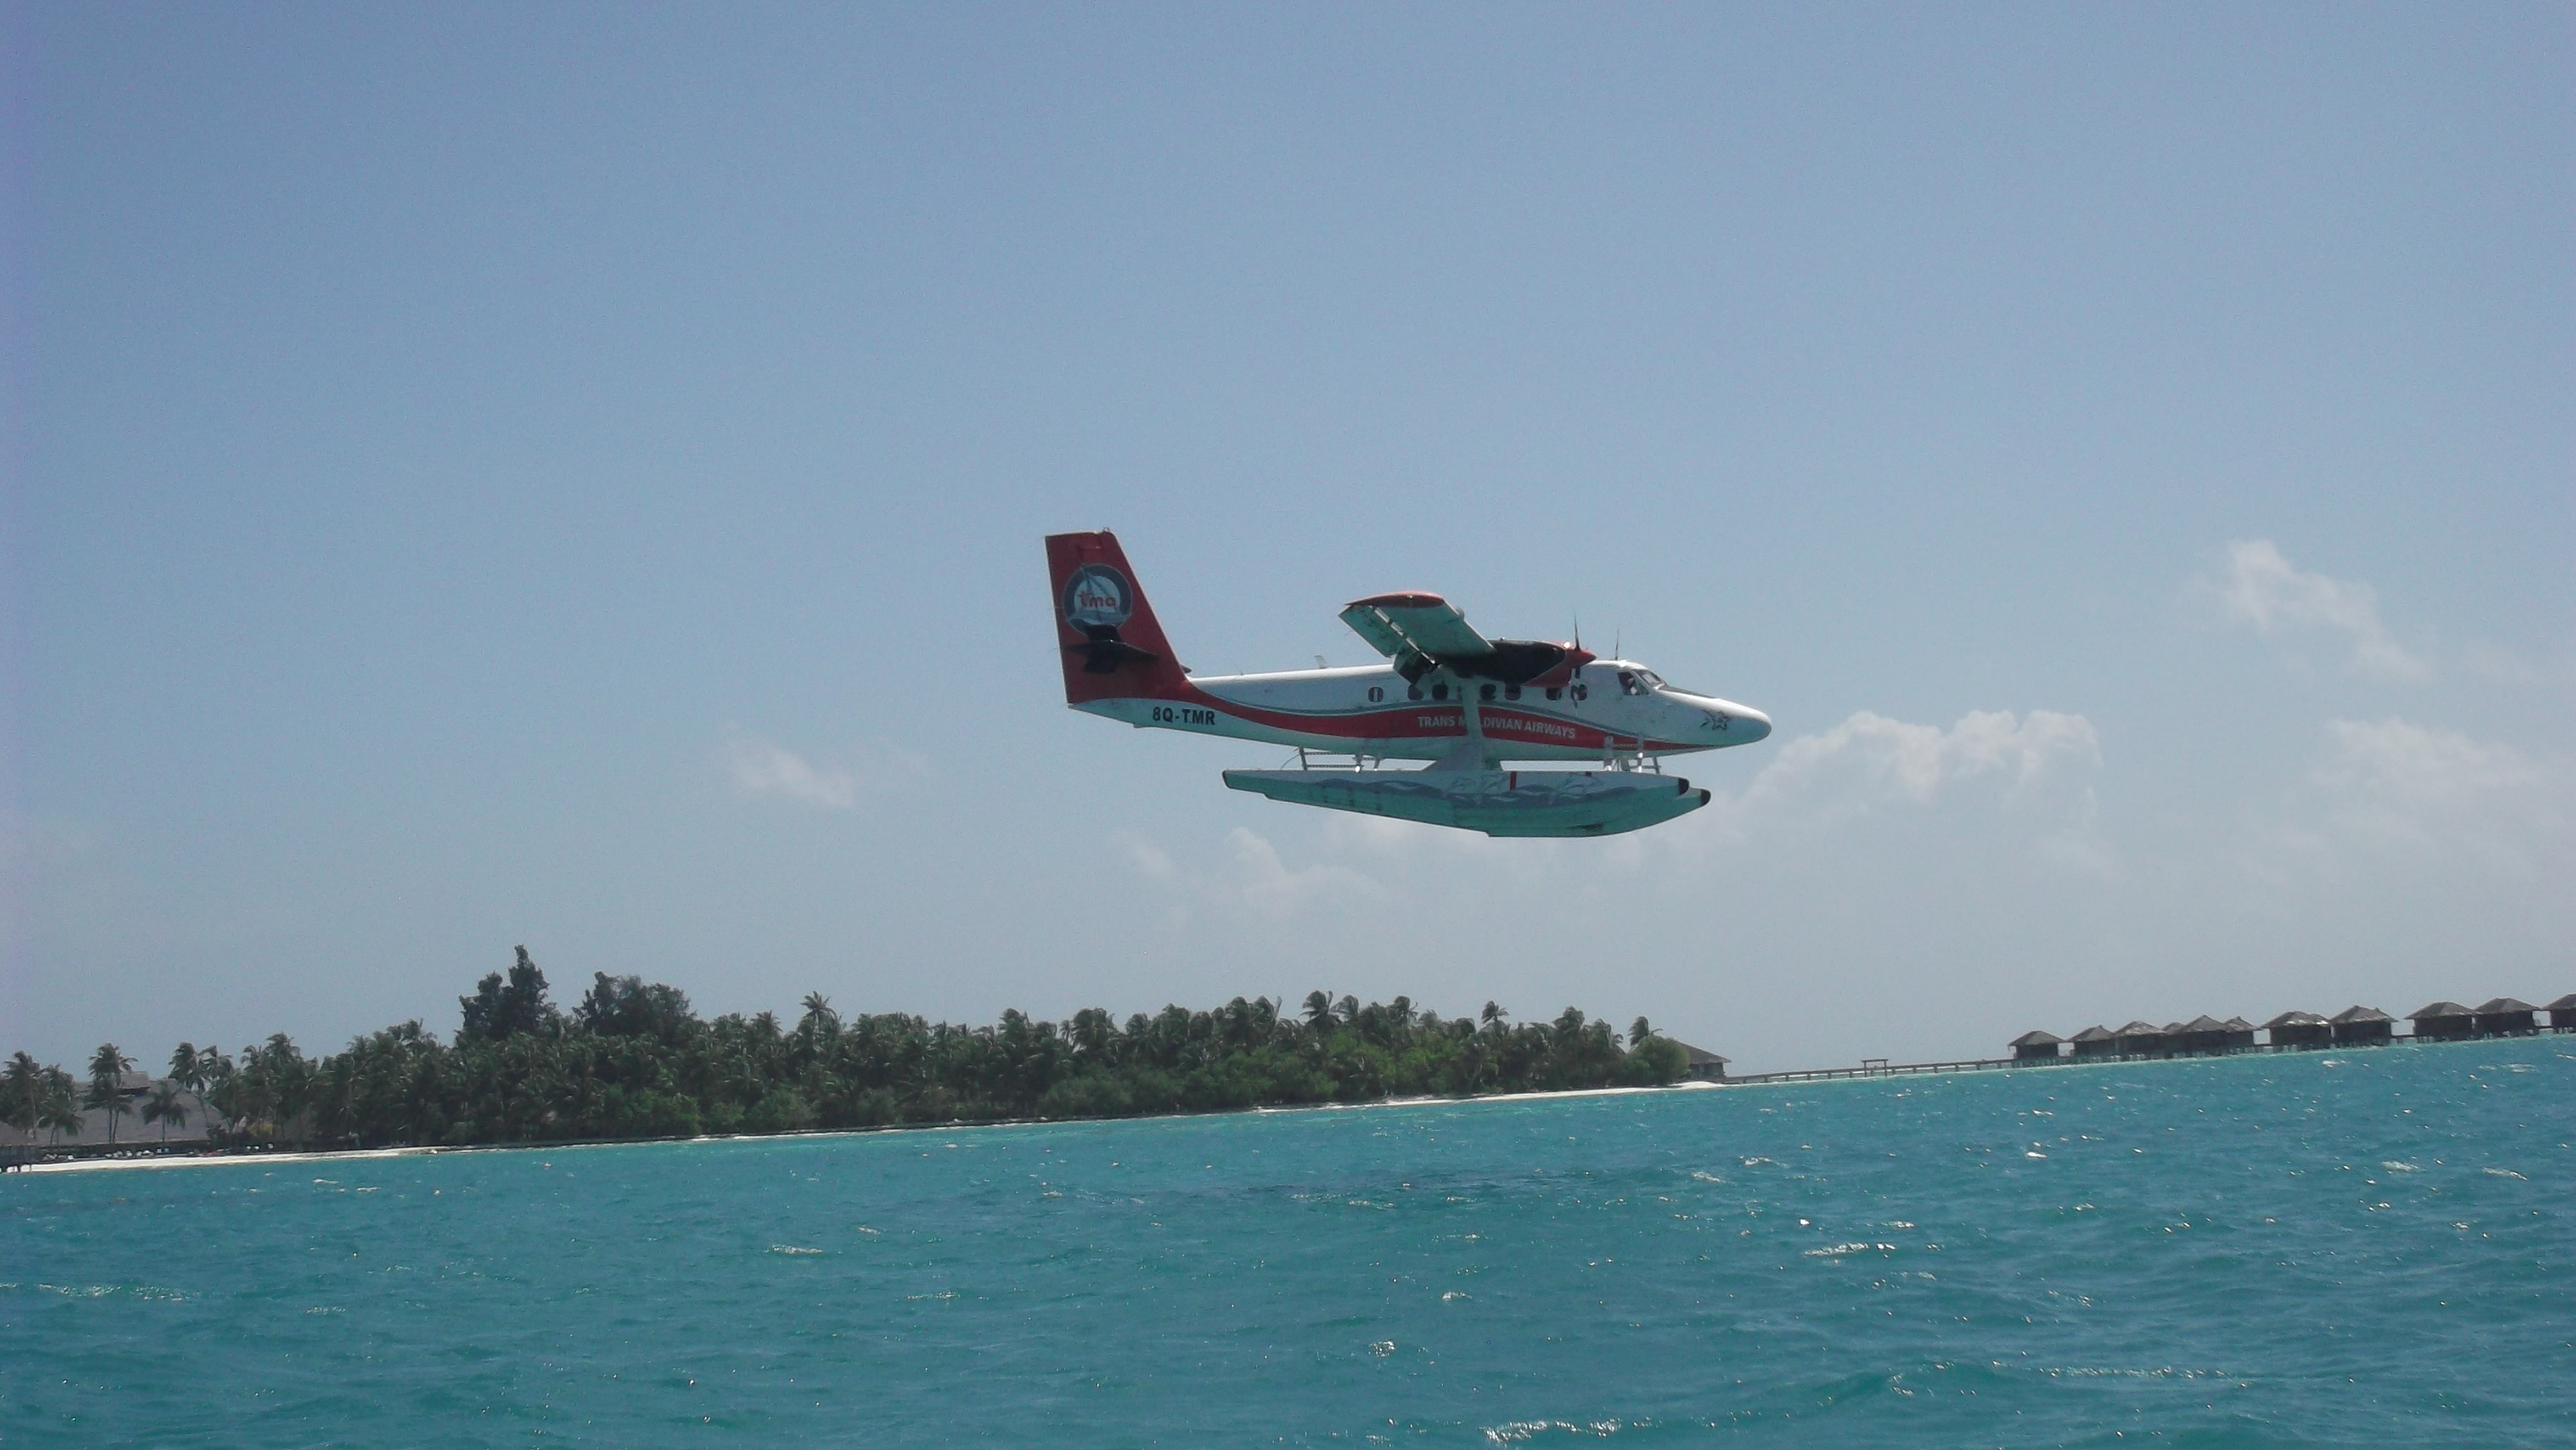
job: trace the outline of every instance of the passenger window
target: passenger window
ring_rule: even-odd
[[[1408,700],[1419,702],[1423,697],[1423,693],[1418,684],[1408,685]]]
[[[1546,699],[1553,701],[1559,700],[1562,695],[1562,687],[1547,687],[1545,694]]]
[[[1435,684],[1432,689],[1432,698],[1436,701],[1445,701],[1448,697],[1448,685],[1444,682]]]
[[[1505,685],[1504,692],[1504,698],[1508,700],[1517,700],[1521,698],[1522,692],[1522,686],[1515,684]]]
[[[1490,702],[1495,698],[1496,686],[1487,682],[1479,687],[1479,700]]]
[[[1370,687],[1367,693],[1368,700],[1373,703],[1383,701],[1383,687]]]

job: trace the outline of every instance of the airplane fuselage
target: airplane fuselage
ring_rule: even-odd
[[[1594,660],[1575,669],[1567,683],[1550,687],[1509,685],[1435,670],[1410,683],[1390,664],[1251,674],[1187,676],[1150,694],[1082,701],[1072,707],[1142,728],[1161,728],[1389,760],[1439,760],[1476,731],[1496,760],[1590,760],[1686,753],[1753,743],[1768,737],[1772,722],[1759,710],[1665,685],[1652,671],[1631,661]]]

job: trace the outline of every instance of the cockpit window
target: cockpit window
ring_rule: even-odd
[[[1665,688],[1665,681],[1653,671],[1640,669],[1636,672],[1638,679],[1649,689],[1660,689]]]

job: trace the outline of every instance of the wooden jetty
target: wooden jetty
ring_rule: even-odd
[[[1881,1059],[1872,1059],[1860,1067],[1815,1069],[1732,1076],[1724,1080],[1731,1085],[1809,1082],[1845,1079],[1950,1074],[1964,1072],[2034,1066],[2032,1059],[2000,1058],[1946,1062],[1894,1064]]]

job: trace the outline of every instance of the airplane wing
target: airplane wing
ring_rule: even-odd
[[[1417,655],[1428,661],[1471,658],[1494,653],[1494,646],[1469,626],[1463,613],[1435,594],[1397,593],[1364,598],[1348,605],[1339,617],[1373,647],[1400,665]]]

